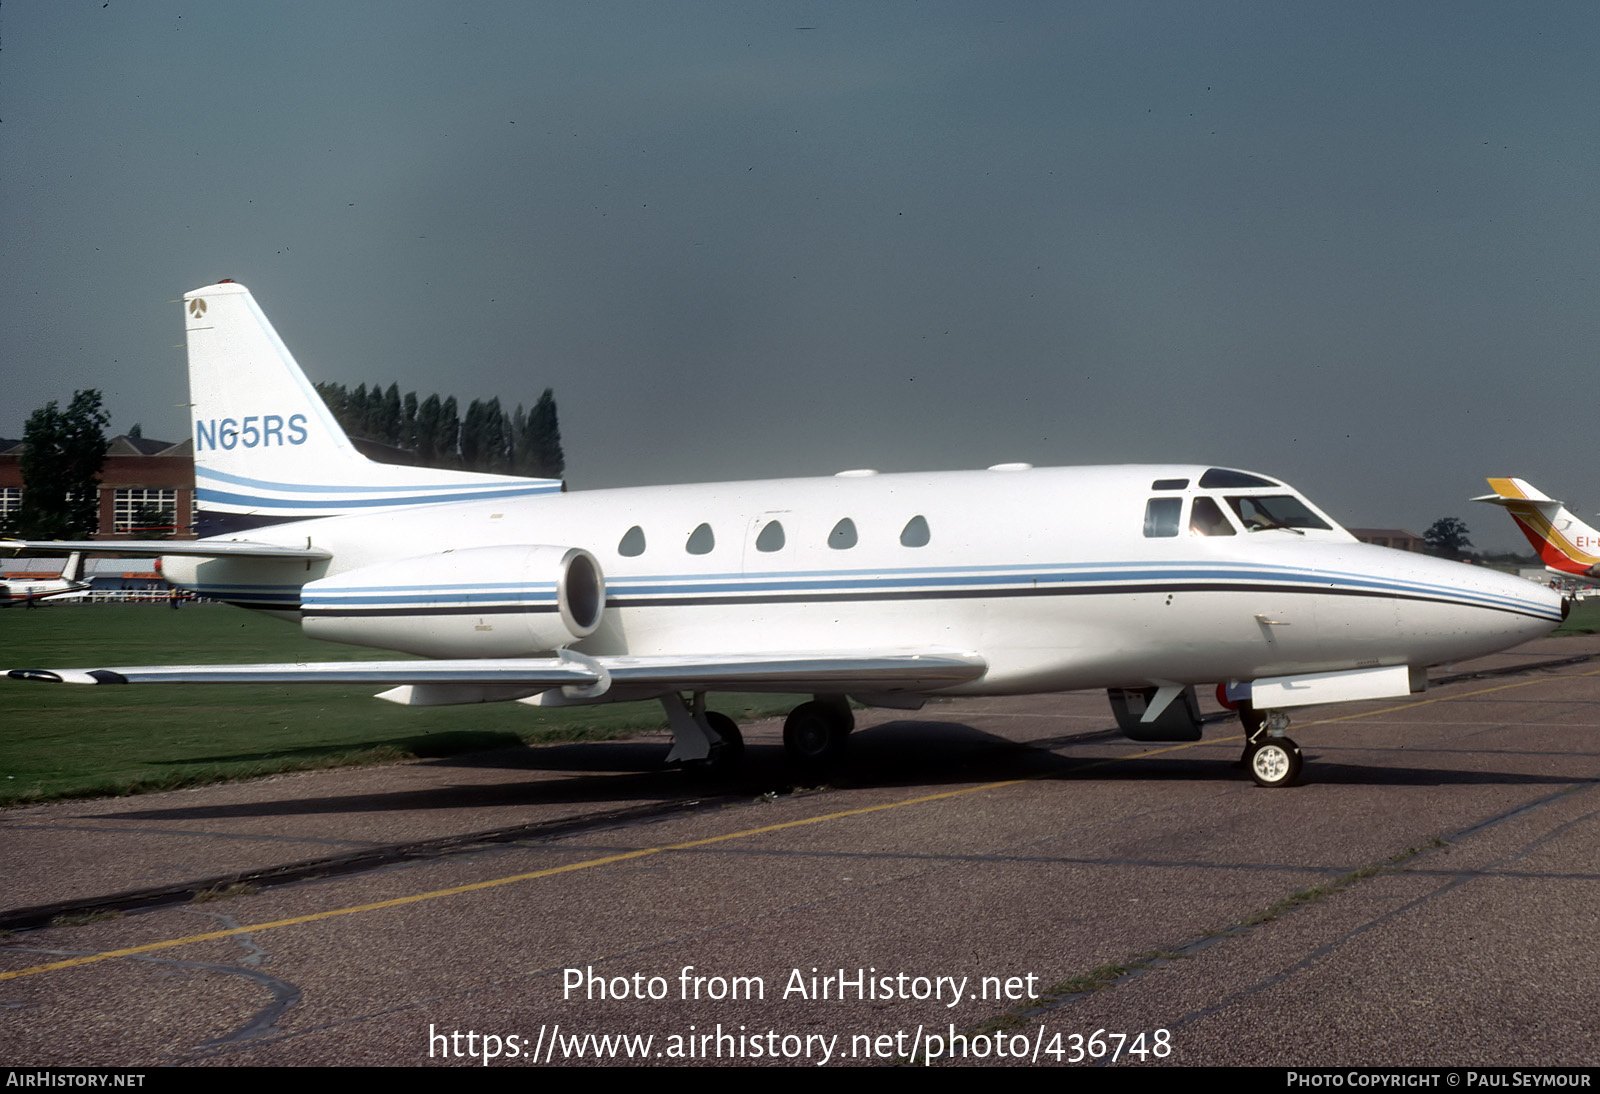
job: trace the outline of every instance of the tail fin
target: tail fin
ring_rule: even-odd
[[[366,459],[352,445],[244,285],[227,281],[187,293],[184,298],[194,435],[196,489],[200,534],[211,535],[284,521],[435,502],[499,498],[560,491],[561,481],[383,464]]]
[[[1496,493],[1472,499],[1505,507],[1533,546],[1548,569],[1564,574],[1588,578],[1600,577],[1600,540],[1600,533],[1580,520],[1559,501],[1552,499],[1523,480],[1514,478],[1488,478],[1488,483]]]

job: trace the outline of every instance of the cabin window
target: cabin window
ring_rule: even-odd
[[[709,554],[713,549],[715,545],[714,535],[708,523],[701,523],[689,536],[686,546],[687,553],[694,555],[702,555]]]
[[[1236,534],[1234,527],[1227,519],[1221,507],[1211,497],[1201,496],[1194,499],[1189,526],[1191,535],[1206,536],[1230,536]]]
[[[843,518],[832,529],[828,538],[828,547],[838,550],[853,548],[858,542],[856,527],[850,518]]]
[[[1290,495],[1268,495],[1228,496],[1227,501],[1247,530],[1251,532],[1274,529],[1329,529],[1329,525],[1309,510],[1303,502]]]
[[[776,552],[782,550],[786,541],[784,531],[779,521],[774,520],[769,522],[763,527],[756,540],[756,547],[758,551],[766,553]]]
[[[900,534],[900,542],[903,546],[914,548],[926,546],[930,541],[930,529],[924,516],[918,515],[909,520]]]
[[[1148,538],[1165,538],[1178,536],[1180,531],[1180,520],[1183,501],[1181,497],[1151,498],[1147,503],[1144,521],[1143,535]]]
[[[617,548],[618,554],[624,557],[636,557],[642,554],[646,547],[646,539],[641,527],[636,525],[626,532],[619,543]]]

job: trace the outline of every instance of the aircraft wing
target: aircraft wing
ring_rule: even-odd
[[[126,540],[104,541],[22,540],[0,539],[0,547],[15,554],[25,550],[51,552],[93,552],[99,554],[147,557],[156,555],[283,559],[314,561],[329,559],[333,554],[326,549],[313,547],[292,547],[241,540]]]
[[[930,692],[975,679],[985,672],[988,665],[976,654],[956,652],[806,652],[740,655],[589,656],[563,650],[558,658],[433,660],[123,667],[87,669],[13,669],[6,673],[10,679],[83,684],[182,683],[297,683],[376,684],[413,690],[382,697],[417,706],[516,698],[562,687],[572,698],[595,699],[616,688],[618,698],[642,697],[669,691],[730,690],[776,692]]]

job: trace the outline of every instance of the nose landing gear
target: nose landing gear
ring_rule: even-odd
[[[1239,706],[1240,719],[1246,730],[1246,743],[1243,759],[1244,766],[1258,786],[1270,788],[1284,787],[1296,784],[1302,770],[1303,758],[1299,746],[1284,734],[1291,721],[1287,713],[1280,710],[1256,711],[1247,702]]]

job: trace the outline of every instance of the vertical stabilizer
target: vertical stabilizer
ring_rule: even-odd
[[[1548,569],[1563,574],[1588,578],[1600,578],[1600,533],[1576,517],[1562,504],[1518,478],[1488,478],[1488,483],[1496,493],[1473,499],[1504,507],[1533,546]]]
[[[291,520],[437,502],[500,498],[560,491],[561,481],[383,464],[369,460],[354,448],[244,285],[224,282],[186,293],[184,301],[194,437],[197,502],[201,535]]]

